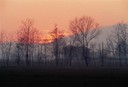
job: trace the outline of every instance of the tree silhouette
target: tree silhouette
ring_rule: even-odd
[[[60,46],[64,46],[64,42],[65,43],[63,39],[64,35],[64,31],[60,31],[57,27],[57,25],[55,25],[55,29],[51,32],[50,33],[51,37],[52,36],[53,43],[52,41],[53,45],[53,52],[55,57],[56,65],[57,67],[59,63],[60,52],[62,47]]]
[[[122,64],[122,60],[121,62],[122,58],[125,58],[126,60],[125,61],[127,65],[127,25],[128,24],[120,23],[118,24],[117,24],[114,31],[113,32],[113,36],[110,37],[112,38],[110,38],[113,44],[115,44],[115,48],[114,46],[115,50],[115,53],[118,54],[118,57],[120,61],[120,67]]]
[[[17,34],[18,40],[18,44],[20,48],[24,51],[26,63],[27,66],[30,65],[30,60],[32,60],[28,58],[33,58],[29,56],[32,56],[33,52],[34,44],[39,43],[40,39],[39,36],[40,38],[40,34],[39,30],[38,30],[34,27],[34,23],[32,19],[27,19],[24,21],[22,21],[21,29],[19,30]]]
[[[94,19],[90,17],[85,16],[80,18],[75,18],[74,20],[70,22],[70,28],[71,32],[75,35],[76,41],[77,42],[81,45],[83,49],[82,50],[83,58],[85,59],[86,65],[87,67],[88,65],[89,52],[87,50],[89,47],[89,45],[93,39],[97,37],[100,33],[100,31],[98,29],[99,26],[98,23],[95,23]]]
[[[12,41],[12,36],[10,34],[10,36],[5,32],[1,32],[0,35],[0,45],[2,54],[2,58],[5,59],[6,59],[6,65],[8,66],[9,65],[9,61],[11,57],[12,47],[12,43],[11,39]]]

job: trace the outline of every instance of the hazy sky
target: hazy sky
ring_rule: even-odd
[[[105,26],[112,25],[118,22],[123,21],[128,23],[128,0],[0,0],[0,15],[1,19],[0,23],[1,29],[6,30],[10,32],[14,32],[19,28],[21,21],[21,20],[25,20],[27,18],[31,18],[35,20],[35,26],[39,29],[44,32],[48,32],[50,30],[54,28],[54,24],[57,23],[59,28],[61,29],[68,30],[69,26],[69,21],[75,18],[76,17],[80,17],[85,15],[93,17],[101,26]]]

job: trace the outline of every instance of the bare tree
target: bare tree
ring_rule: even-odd
[[[74,50],[75,52],[74,48],[75,50],[75,45],[79,45],[76,43],[75,44],[76,38],[73,38],[73,36],[70,36],[68,43],[67,41],[67,46],[66,46],[63,48],[64,52],[63,56],[64,54],[65,64],[70,66],[71,68],[72,64],[74,58],[75,60],[74,56],[77,57],[78,57],[76,52],[76,55],[74,55]]]
[[[117,65],[118,64],[117,59],[117,55],[115,47],[116,49],[115,44],[115,43],[113,39],[113,36],[111,34],[106,40],[106,47],[105,48],[106,58],[111,60],[112,58],[114,61],[115,65]]]
[[[38,63],[40,66],[42,59],[42,44],[37,44],[37,57],[36,55]]]
[[[90,17],[85,16],[80,18],[75,18],[74,20],[70,22],[70,28],[71,32],[76,36],[74,37],[78,39],[75,41],[79,42],[79,43],[82,47],[82,52],[84,60],[85,58],[86,66],[88,66],[89,51],[88,53],[88,51],[89,45],[93,39],[95,39],[100,33],[100,32],[98,29],[99,26],[98,23],[95,23],[94,19],[93,19]]]
[[[48,52],[47,54],[48,46],[47,45],[49,44],[49,40],[47,36],[43,39],[43,43],[41,48],[44,47],[44,52],[43,50],[44,54],[45,64],[46,67],[47,57]]]
[[[12,46],[12,39],[11,35],[9,36],[7,35],[10,35],[4,32],[1,32],[0,37],[1,50],[2,56],[3,59],[7,59],[6,60],[7,67],[9,65],[9,61],[11,56]]]
[[[115,28],[114,32],[113,30],[113,35],[112,39],[114,44],[115,44],[115,50],[118,55],[118,57],[120,60],[120,67],[122,64],[121,63],[121,59],[124,58],[126,59],[125,61],[127,65],[127,35],[128,35],[126,29],[127,31],[127,24],[121,23],[119,23]]]
[[[30,60],[32,59],[29,59],[33,57],[30,57],[33,53],[32,47],[33,49],[34,45],[34,44],[39,43],[40,37],[39,39],[40,32],[34,27],[34,23],[32,19],[27,19],[24,21],[22,21],[21,29],[19,30],[17,34],[18,40],[18,44],[23,51],[24,51],[26,63],[27,66],[30,65]]]
[[[6,58],[4,57],[5,51],[4,52],[5,43],[4,45],[5,39],[5,33],[1,31],[0,34],[0,40],[1,52],[2,56],[1,54],[2,58]]]
[[[104,43],[102,41],[102,44],[99,44],[99,57],[101,61],[101,67],[104,67],[104,60],[105,56],[104,49]]]
[[[52,35],[53,43],[52,41],[53,45],[53,52],[55,57],[56,65],[57,67],[59,63],[60,51],[62,48],[61,46],[65,45],[64,44],[64,40],[63,39],[64,35],[64,31],[60,31],[57,27],[57,25],[55,25],[55,29],[51,32],[50,33],[51,37]]]
[[[100,50],[96,48],[98,47],[95,42],[94,42],[90,44],[90,51],[91,63],[92,64],[96,66],[97,53],[95,53],[99,51]],[[98,58],[99,58],[99,57],[98,56]]]

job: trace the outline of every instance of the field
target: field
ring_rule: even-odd
[[[86,87],[93,87],[97,86],[108,87],[117,87],[115,86],[122,87],[123,85],[127,85],[126,79],[127,81],[128,77],[128,69],[126,68],[83,68],[79,69],[73,68],[50,68],[44,69],[40,67],[5,67],[1,67],[0,72],[0,78],[1,82],[0,87],[3,86],[8,86],[6,85],[19,87],[32,86],[36,87],[57,86],[62,87],[62,86],[66,87],[71,86],[80,86],[84,85]]]

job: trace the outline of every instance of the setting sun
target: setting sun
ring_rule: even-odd
[[[49,34],[48,34],[44,36],[40,36],[43,38],[40,40],[43,40],[38,43],[42,43],[46,43],[45,44],[53,42],[54,38]],[[70,36],[70,34],[65,32],[64,31],[64,35],[65,37]]]
[[[48,35],[44,36],[42,39],[42,43],[46,43],[45,44],[52,42],[53,40],[52,36]]]

